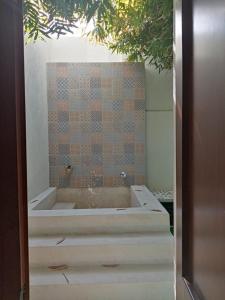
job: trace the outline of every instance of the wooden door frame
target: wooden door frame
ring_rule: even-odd
[[[192,87],[193,49],[193,29],[192,6],[192,0],[175,0],[174,4],[175,18],[174,16],[175,31],[174,38],[176,47],[174,55],[175,59],[175,112],[176,126],[175,130],[176,138],[176,174],[175,178],[176,190],[176,246],[176,296],[178,300],[182,300],[199,299],[194,290],[192,283],[191,267],[192,263],[191,251],[192,245],[192,215],[190,205],[190,201],[188,201],[186,191],[188,188],[186,180],[190,174],[189,161],[190,163],[189,151],[189,147],[191,139],[190,133],[192,124],[190,112],[191,112]]]
[[[0,170],[0,193],[1,197],[0,220],[0,299],[6,300],[29,299],[29,279],[28,246],[27,189],[26,166],[26,136],[25,123],[26,125],[25,110],[24,73],[24,49],[22,5],[22,0],[0,0],[0,34],[1,38],[0,49],[0,78],[1,98],[0,121],[1,143],[0,151],[2,162]]]
[[[0,280],[0,298],[4,300],[19,299],[20,289],[24,287],[26,291],[24,299],[29,299],[29,289],[28,244],[27,203],[26,156],[25,106],[24,85],[23,32],[22,10],[22,0],[0,0],[0,7],[9,8],[13,18],[8,20],[0,13],[0,25],[0,35],[4,42],[0,46],[1,51],[0,64],[1,70],[0,79],[1,93],[0,127],[2,144],[0,148],[2,163],[0,171],[1,181],[1,198],[0,221],[1,227],[0,267],[1,271]],[[187,127],[190,108],[191,87],[192,55],[192,13],[190,0],[175,0],[175,42],[176,46],[175,59],[176,95],[176,218],[176,255],[177,259],[176,272],[177,300],[184,300],[197,299],[192,288],[190,269],[191,257],[187,257],[191,239],[188,237],[184,239],[182,232],[191,225],[191,215],[188,211],[188,202],[185,198],[185,179],[189,171],[187,162],[188,158],[188,132]]]

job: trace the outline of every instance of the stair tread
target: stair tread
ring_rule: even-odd
[[[142,243],[140,244],[159,243],[173,243],[173,236],[169,233],[159,233],[155,234],[129,234],[95,235],[70,235],[48,236],[37,236],[29,238],[29,247],[51,247],[55,246],[59,247],[66,246],[81,246],[88,245],[92,246],[97,245],[110,245],[137,244]]]
[[[173,281],[173,270],[172,266],[144,265],[114,265],[106,267],[107,266],[82,267],[70,268],[63,270],[53,270],[46,268],[31,269],[30,278],[31,286],[50,285],[80,284],[86,284],[129,283],[134,283],[157,282],[162,281],[164,282]]]

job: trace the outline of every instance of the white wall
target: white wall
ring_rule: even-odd
[[[46,71],[44,62],[46,61],[47,45],[36,43],[36,44],[25,47],[25,71],[26,105],[27,140],[27,160],[28,194],[28,199],[31,199],[49,187],[49,173],[48,150],[48,112],[47,108],[46,81]]]
[[[124,60],[122,55],[113,54],[104,46],[98,44],[90,43],[87,39],[83,38],[70,37],[68,38],[64,38],[57,40],[50,40],[47,42],[48,46],[48,62],[120,62]]]
[[[152,68],[147,63],[146,65],[146,136],[147,175],[147,184],[150,189],[155,190],[173,190],[173,91],[173,78],[172,71],[168,71],[160,73]]]

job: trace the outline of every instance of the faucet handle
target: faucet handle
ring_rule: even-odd
[[[120,174],[121,179],[122,178],[126,178],[127,176],[126,172],[122,171]]]

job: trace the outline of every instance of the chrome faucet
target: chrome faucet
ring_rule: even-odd
[[[120,174],[120,177],[124,179],[128,177],[127,176],[126,172],[122,171]]]

